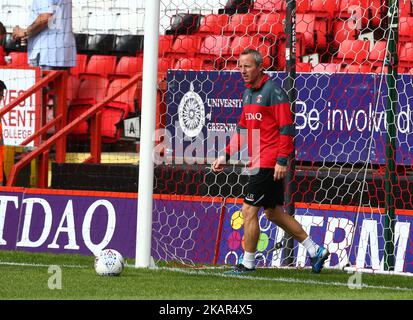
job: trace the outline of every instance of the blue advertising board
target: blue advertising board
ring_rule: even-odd
[[[297,100],[295,106],[296,133],[295,137],[296,155],[297,160],[342,163],[363,163],[368,162],[382,164],[386,162],[385,152],[386,144],[386,112],[388,97],[386,82],[377,74],[329,74],[303,73],[297,75],[296,85],[297,91]],[[177,71],[173,70],[168,73],[167,114],[166,128],[174,144],[171,149],[179,150],[176,146],[180,146],[183,154],[188,149],[187,158],[191,156],[204,159],[215,158],[222,149],[235,129],[242,109],[241,98],[245,86],[238,72],[198,71]],[[413,123],[411,103],[413,98],[412,75],[401,75],[397,82],[398,90],[398,106],[395,116],[398,138],[396,154],[398,163],[408,165],[413,163],[410,149],[413,144]],[[285,73],[269,72],[271,79],[284,87]],[[220,136],[221,144],[213,143]]]

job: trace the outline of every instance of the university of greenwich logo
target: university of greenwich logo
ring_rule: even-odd
[[[179,105],[178,110],[179,123],[182,130],[186,136],[191,137],[196,137],[201,131],[205,123],[205,109],[204,104],[200,96],[194,91],[194,86],[192,82],[190,85],[190,89],[182,98]]]

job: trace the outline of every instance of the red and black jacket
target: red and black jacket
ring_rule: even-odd
[[[251,168],[274,168],[276,163],[285,166],[287,165],[288,158],[292,153],[294,149],[293,145],[294,129],[293,118],[287,94],[283,89],[270,80],[268,75],[264,75],[259,85],[255,88],[248,86],[243,95],[243,110],[237,127],[237,131],[232,138],[225,150],[227,159],[235,152],[239,150],[239,145],[245,144],[246,132],[248,136],[248,153],[251,158]]]
[[[5,58],[5,54],[3,46],[0,45],[0,65],[7,65]]]

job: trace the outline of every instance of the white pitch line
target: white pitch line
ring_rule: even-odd
[[[29,267],[48,267],[52,266],[57,265],[61,267],[70,268],[87,268],[90,266],[80,265],[69,265],[51,264],[42,264],[26,263],[10,262],[4,261],[0,261],[0,265],[20,266]]]
[[[285,278],[281,277],[273,278],[254,276],[244,276],[230,275],[221,273],[213,272],[207,272],[200,270],[191,270],[175,268],[161,267],[152,270],[167,270],[167,271],[183,273],[191,275],[199,275],[214,276],[226,278],[233,278],[251,280],[270,281],[277,282],[320,285],[333,286],[349,287],[347,283],[335,282],[327,282],[312,280],[305,280],[290,278]],[[372,289],[376,289],[402,291],[413,291],[413,288],[399,287],[378,286],[363,284],[361,284],[361,288]],[[44,264],[22,263],[14,262],[0,261],[0,265],[20,266],[31,267],[50,267],[56,264]],[[92,266],[80,265],[58,265],[62,267],[73,268],[89,268]]]
[[[209,272],[201,271],[192,271],[176,268],[158,268],[164,270],[169,270],[175,272],[186,273],[192,275],[201,275],[214,276],[226,278],[233,278],[251,280],[269,281],[289,283],[308,284],[332,286],[350,287],[347,283],[337,282],[327,282],[312,280],[305,280],[290,278],[285,278],[281,277],[273,278],[254,276],[231,275],[220,273]],[[378,286],[363,284],[359,286],[353,286],[354,289],[359,287],[369,289],[389,290],[402,291],[413,291],[413,288],[399,287]]]

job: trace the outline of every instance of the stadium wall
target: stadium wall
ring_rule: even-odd
[[[66,253],[88,255],[94,255],[102,249],[109,247],[118,250],[126,257],[134,257],[135,248],[137,195],[128,193],[93,192],[13,188],[2,188],[0,199],[0,250],[18,250],[34,252]],[[243,221],[240,215],[241,202],[234,199],[155,195],[154,202],[152,253],[155,259],[171,260],[201,264],[231,264],[242,256],[242,228]],[[314,205],[296,203],[296,217],[317,242],[327,244],[333,255],[326,265],[331,268],[343,268],[348,262],[358,268],[370,268],[374,270],[383,270],[383,253],[384,239],[379,236],[382,232],[383,210],[371,208],[329,205]],[[396,210],[397,218],[395,230],[396,258],[395,271],[413,273],[413,244],[410,240],[412,235],[413,210]],[[261,232],[257,255],[260,265],[277,267],[281,265],[283,254],[282,238],[284,232],[268,222],[260,211],[260,228]],[[303,267],[308,264],[303,246],[296,246],[294,254],[296,267]],[[211,203],[206,209],[201,203]],[[357,214],[363,211],[369,215]],[[272,250],[276,244],[280,248]]]

